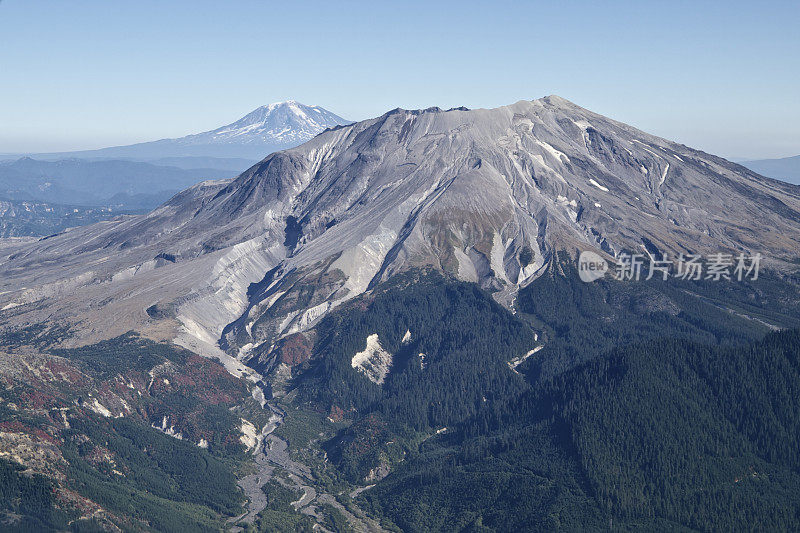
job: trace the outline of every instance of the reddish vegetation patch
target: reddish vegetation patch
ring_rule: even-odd
[[[169,427],[174,426],[175,430],[191,441],[196,442],[202,437],[210,442],[216,437],[216,432],[209,429],[203,429],[211,406],[219,405],[229,408],[238,404],[249,395],[246,382],[231,375],[219,363],[191,354],[180,367],[161,374],[155,377],[149,389],[149,396],[156,401],[145,405],[139,404],[145,413],[145,418],[160,427],[165,416]],[[174,402],[179,397],[188,401]],[[238,432],[231,437],[238,441]]]
[[[226,391],[222,391],[214,389],[209,389],[204,394],[204,402],[210,405],[217,405],[221,404],[228,405],[234,405],[241,400],[243,396],[246,396],[246,391],[242,394],[236,395]]]
[[[367,454],[375,447],[380,447],[387,439],[391,438],[391,434],[387,431],[387,424],[376,414],[371,414],[356,423],[350,428],[350,433],[356,437],[347,445],[351,452],[356,456]]]
[[[32,429],[21,422],[16,420],[12,420],[8,421],[0,422],[0,430],[9,432],[13,433],[26,432],[30,432]]]
[[[339,407],[335,405],[332,405],[329,412],[328,418],[334,422],[341,422],[344,418],[345,412]]]
[[[71,490],[60,487],[56,492],[56,499],[64,506],[75,509],[83,514],[87,514],[100,509],[100,506],[89,499]]]
[[[23,433],[35,437],[40,440],[48,442],[52,444],[58,444],[59,442],[51,435],[39,428],[35,428],[27,425],[17,420],[0,422],[0,431],[11,433]]]
[[[306,336],[301,333],[296,333],[283,338],[278,348],[279,358],[280,362],[284,363],[290,366],[298,365],[310,359],[312,355],[312,350],[313,346]]]
[[[88,378],[73,367],[64,363],[59,360],[51,359],[46,361],[43,366],[49,370],[53,375],[76,386],[84,386],[88,384]]]
[[[193,354],[187,358],[187,364],[192,367],[197,367],[203,370],[204,376],[216,378],[221,377],[225,377],[232,381],[236,381],[238,379],[230,375],[221,364],[209,360],[197,355]]]
[[[96,389],[100,395],[100,396],[105,397],[109,396],[113,394],[116,383],[112,381],[113,382],[103,381],[105,382],[100,382]]]
[[[102,463],[109,463],[113,460],[113,456],[109,449],[99,445],[95,445],[90,452],[83,457],[92,465],[96,466]]]
[[[109,371],[85,374],[69,364],[70,360],[55,356],[45,360],[37,355],[11,367],[12,373],[0,372],[0,391],[6,390],[4,407],[13,401],[16,406],[16,414],[5,408],[15,420],[0,421],[0,432],[29,437],[42,457],[43,472],[54,479],[53,488],[59,507],[78,511],[85,515],[92,515],[101,508],[89,498],[66,488],[64,467],[68,464],[57,452],[64,449],[65,437],[81,445],[91,442],[86,435],[72,433],[86,417],[102,426],[104,431],[113,431],[112,421],[91,413],[87,403],[98,400],[115,415],[123,411],[125,417],[147,425],[161,426],[163,418],[190,442],[196,443],[202,438],[217,447],[220,442],[225,449],[240,451],[238,418],[228,410],[249,397],[248,383],[231,375],[217,362],[192,354],[182,356],[179,363],[167,358],[153,358],[143,365],[132,348],[130,367],[122,357],[117,367],[111,367]],[[91,446],[80,446],[79,450],[85,460],[110,476],[131,474],[119,449],[116,456],[98,441]],[[108,513],[103,511],[95,516],[102,523],[111,523]],[[47,465],[52,458],[58,458],[59,464]],[[66,426],[71,423],[74,430],[66,431]],[[151,372],[156,374],[151,386]],[[115,523],[120,523],[117,518],[111,517]]]
[[[181,374],[174,377],[177,379],[176,383],[184,384],[194,387],[205,392],[219,392],[223,391],[240,393],[244,384],[239,379],[230,375],[221,365],[198,356],[193,356],[188,359],[188,364],[181,370]]]
[[[169,375],[159,375],[154,378],[150,387],[150,395],[157,396],[161,394],[167,394],[172,390],[172,385],[171,387],[173,376]]]
[[[198,387],[198,383],[195,377],[189,373],[191,369],[186,369],[186,372],[175,375],[171,377],[171,382],[174,382],[175,385],[180,388],[194,388]]]
[[[24,406],[34,409],[49,409],[64,405],[63,402],[58,401],[56,397],[48,392],[38,389],[29,389],[19,393],[19,398]]]
[[[198,356],[190,356],[185,367],[181,369],[180,373],[169,377],[172,384],[181,389],[192,389],[197,395],[202,397],[204,403],[213,405],[224,404],[233,405],[239,402],[248,392],[243,381],[230,375],[221,365]]]

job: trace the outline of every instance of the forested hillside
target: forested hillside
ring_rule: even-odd
[[[685,281],[673,278],[666,282],[656,279],[623,283],[608,279],[587,283],[581,282],[573,263],[563,253],[560,258],[545,274],[520,292],[516,306],[522,318],[530,322],[542,335],[546,342],[543,350],[523,366],[530,378],[551,377],[615,347],[638,342],[644,339],[690,339],[708,343],[734,344],[761,338],[767,332],[778,329],[800,327],[800,271],[790,276],[763,271],[758,281],[745,280],[740,282]]]
[[[358,503],[404,531],[487,531],[581,529],[691,529],[725,531],[747,529],[792,529],[800,527],[800,456],[798,452],[800,394],[800,332],[770,332],[776,327],[794,326],[799,315],[785,292],[796,282],[767,275],[756,285],[711,286],[707,283],[583,283],[564,261],[520,294],[514,316],[473,285],[448,281],[434,274],[405,278],[331,316],[317,328],[313,358],[293,368],[294,403],[309,405],[352,424],[321,444],[335,467],[329,474],[356,485],[378,483],[360,494]],[[374,333],[393,362],[384,382],[374,383],[350,361]],[[508,364],[541,345],[545,346],[518,364]]]
[[[659,341],[617,350],[583,365],[538,388],[529,391],[460,425],[455,432],[432,441],[383,482],[363,495],[374,511],[390,517],[398,526],[411,531],[424,530],[430,523],[443,530],[456,523],[468,530],[532,530],[616,528],[623,529],[690,529],[714,531],[762,530],[794,530],[800,527],[800,457],[797,444],[800,437],[800,364],[800,332],[772,333],[763,341],[736,347],[721,347],[687,341]]]

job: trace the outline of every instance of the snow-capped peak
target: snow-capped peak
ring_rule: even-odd
[[[172,141],[184,146],[234,145],[241,147],[250,147],[250,151],[263,156],[274,150],[292,147],[306,142],[326,129],[339,125],[345,125],[351,122],[319,106],[309,106],[293,100],[289,100],[258,107],[237,121],[213,130],[185,137]]]
[[[198,142],[209,143],[268,143],[280,145],[296,145],[312,138],[326,129],[334,126],[349,124],[350,122],[319,106],[309,106],[292,100],[260,106],[235,122],[212,131],[190,136],[186,139],[194,143]]]

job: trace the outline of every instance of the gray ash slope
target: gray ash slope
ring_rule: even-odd
[[[644,243],[665,253],[739,251],[763,253],[775,269],[794,258],[800,248],[800,188],[763,177],[723,159],[662,139],[584,109],[561,98],[552,96],[489,110],[395,110],[377,118],[328,130],[301,146],[272,154],[234,180],[204,183],[187,190],[148,215],[81,228],[31,245],[12,245],[0,251],[0,306],[3,322],[16,324],[61,320],[74,324],[78,343],[104,338],[132,329],[224,359],[232,369],[241,366],[218,348],[220,341],[232,354],[244,359],[287,333],[305,330],[339,304],[410,268],[435,268],[492,290],[500,302],[509,303],[516,292],[546,267],[556,251],[593,248],[612,256],[624,250],[644,251]]]

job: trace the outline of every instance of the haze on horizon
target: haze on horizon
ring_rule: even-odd
[[[260,105],[290,99],[323,107],[353,121],[373,117],[395,107],[494,107],[556,93],[582,106],[663,137],[730,158],[784,157],[800,154],[800,106],[796,100],[800,80],[800,39],[794,26],[800,15],[800,5],[794,2],[705,4],[681,3],[574,2],[567,6],[541,2],[407,2],[402,8],[362,2],[327,3],[315,2],[270,4],[253,1],[227,3],[200,1],[113,3],[91,0],[79,3],[54,3],[41,0],[6,0],[0,3],[0,70],[0,154],[90,149],[197,133],[232,122]]]

